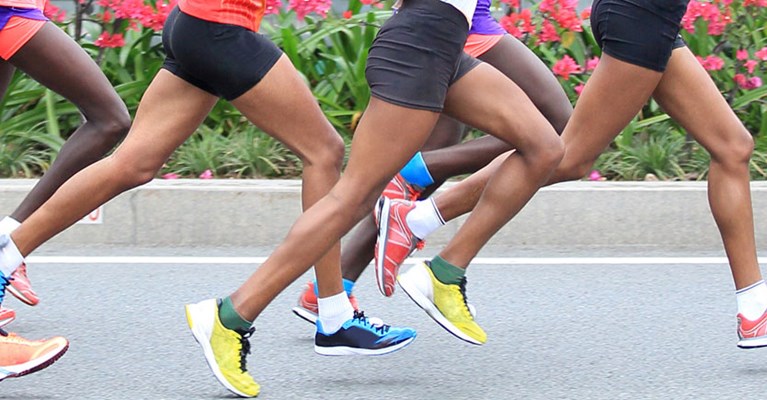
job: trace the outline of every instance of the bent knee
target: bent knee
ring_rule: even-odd
[[[299,155],[305,166],[312,166],[325,169],[340,171],[343,161],[345,153],[345,145],[341,137],[337,133],[333,132],[333,134],[328,134],[326,138],[315,148],[311,149],[311,152],[305,154]]]
[[[158,163],[139,157],[134,157],[119,151],[117,151],[108,158],[116,172],[115,179],[120,180],[120,186],[125,190],[145,184],[152,180],[162,166],[162,163]]]
[[[712,158],[719,162],[730,164],[746,164],[750,161],[754,148],[754,141],[752,136],[744,127],[735,135],[724,143],[709,150]]]

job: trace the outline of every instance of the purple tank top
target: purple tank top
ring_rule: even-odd
[[[469,34],[494,35],[505,34],[506,32],[492,16],[490,12],[491,0],[478,0],[476,8],[472,20],[472,25]]]
[[[29,19],[46,21],[48,20],[40,9],[32,8],[4,7],[0,6],[0,30],[4,29],[9,20],[13,17],[16,16]]]

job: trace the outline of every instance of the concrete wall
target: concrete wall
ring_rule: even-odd
[[[201,245],[230,246],[273,246],[281,239],[300,212],[300,182],[268,180],[177,180],[173,181],[157,181],[119,196],[103,208],[103,224],[77,225],[55,238],[51,243],[60,245],[101,244],[146,246]],[[503,246],[589,246],[605,244],[647,246],[665,245],[721,248],[719,236],[708,208],[705,183],[652,182],[648,183],[574,182],[543,189],[524,210],[494,238],[491,244]],[[0,214],[8,215],[33,185],[34,180],[0,180]],[[753,183],[753,193],[758,245],[767,241],[767,183]],[[460,225],[454,221],[430,238],[430,245],[444,244]]]

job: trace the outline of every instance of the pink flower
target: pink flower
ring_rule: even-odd
[[[54,22],[58,22],[60,23],[64,21],[66,17],[66,12],[63,10],[47,1],[46,0],[44,10],[44,15]]]
[[[521,38],[525,33],[532,33],[535,31],[535,27],[532,22],[532,14],[529,9],[525,9],[518,13],[513,12],[508,15],[504,16],[499,20],[500,24],[508,33],[517,38]]]
[[[566,80],[569,80],[570,74],[581,73],[583,69],[570,56],[566,55],[553,66],[552,71],[557,75],[561,77]]]
[[[759,59],[763,61],[767,61],[767,46],[766,46],[761,49],[755,52],[755,56]]]
[[[603,180],[603,178],[600,172],[596,170],[592,170],[588,177],[588,180],[593,181],[598,181]]]
[[[743,61],[749,58],[749,54],[747,50],[741,49],[739,50],[737,50],[736,55],[737,60]]]
[[[213,178],[213,174],[211,170],[210,169],[206,169],[203,173],[199,175],[199,178],[202,179],[211,179]]]
[[[753,74],[754,71],[756,66],[758,65],[758,62],[755,60],[749,60],[745,62],[744,65],[747,70],[749,74]]]
[[[573,88],[577,95],[580,96],[585,86],[583,83],[577,85]]]
[[[265,15],[274,14],[279,14],[282,7],[282,3],[281,0],[266,0],[265,7]]]
[[[744,74],[739,73],[734,75],[734,81],[742,88],[746,86],[748,80]]]
[[[548,19],[543,21],[540,36],[540,41],[545,43],[546,42],[559,42],[561,39],[555,27]]]
[[[587,59],[586,67],[586,71],[593,71],[597,66],[600,60],[598,56],[595,56],[588,60]]]
[[[122,47],[126,44],[122,33],[110,34],[106,31],[101,33],[101,35],[93,42],[96,46],[104,48],[115,48]]]
[[[581,12],[581,19],[583,20],[587,20],[590,18],[591,14],[591,9],[590,7],[585,9]]]
[[[506,4],[510,6],[508,7],[515,9],[519,9],[520,3],[520,1],[518,0],[501,0],[501,2]]]
[[[749,79],[747,83],[747,89],[755,89],[761,87],[763,83],[761,78],[757,76],[754,76]]]
[[[701,65],[708,71],[712,71],[721,70],[724,66],[724,60],[714,55],[710,55],[705,58],[701,58],[700,56],[696,56]]]
[[[331,6],[331,0],[289,0],[287,9],[295,11],[298,19],[303,20],[309,13],[315,13],[325,18]],[[370,1],[371,4],[374,1]]]
[[[170,180],[171,179],[179,179],[180,177],[181,176],[175,173],[167,173],[161,176],[163,177],[161,178]]]

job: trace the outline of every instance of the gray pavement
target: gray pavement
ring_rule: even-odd
[[[355,291],[367,313],[418,329],[418,340],[398,353],[383,357],[327,358],[312,353],[313,328],[290,313],[305,276],[278,298],[257,321],[249,367],[262,386],[262,399],[714,399],[761,398],[767,383],[767,350],[739,350],[735,345],[735,299],[726,265],[667,265],[473,265],[469,273],[468,299],[479,308],[478,320],[488,332],[489,342],[481,348],[462,343],[438,327],[399,290],[391,300],[379,296],[369,269]],[[185,323],[182,304],[229,293],[256,267],[252,265],[161,265],[31,264],[30,275],[44,301],[33,309],[9,298],[5,304],[16,309],[20,318],[9,327],[25,336],[40,337],[54,333],[67,336],[71,342],[70,352],[48,369],[37,374],[0,383],[0,399],[212,399],[233,397],[215,381]],[[220,249],[206,251],[199,249],[153,249],[151,254],[241,255]],[[595,252],[579,249],[529,252],[541,257],[594,256]],[[655,249],[652,256],[688,256],[670,249]],[[605,248],[597,254],[623,254],[623,250]],[[115,248],[109,254],[136,254],[132,250]]]

